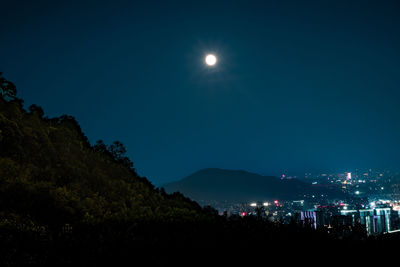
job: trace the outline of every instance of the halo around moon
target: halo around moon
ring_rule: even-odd
[[[217,59],[215,55],[211,54],[208,54],[205,58],[205,63],[209,66],[213,66],[217,63]]]

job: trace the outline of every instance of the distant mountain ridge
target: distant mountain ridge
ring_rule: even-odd
[[[296,179],[286,180],[271,176],[265,176],[241,170],[228,170],[216,168],[207,168],[198,171],[178,181],[170,183],[164,185],[165,190],[170,193],[175,192],[179,192],[192,199],[201,203],[207,203],[227,201],[230,202],[239,202],[258,201],[274,199],[297,199],[305,194],[319,193],[324,194],[337,194],[341,193],[323,188],[315,188],[308,184]]]

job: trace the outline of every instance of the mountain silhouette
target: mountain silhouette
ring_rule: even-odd
[[[271,176],[265,176],[241,170],[229,170],[214,168],[206,168],[198,171],[178,181],[170,183],[164,185],[166,192],[179,192],[194,200],[202,203],[225,202],[240,202],[259,201],[277,199],[287,200],[300,198],[307,194],[324,194],[333,196],[340,194],[339,190],[320,188],[316,188],[311,185],[296,179],[286,180]]]

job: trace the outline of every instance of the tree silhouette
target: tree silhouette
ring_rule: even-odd
[[[133,169],[133,162],[126,156],[125,155],[127,151],[124,145],[119,141],[114,141],[108,148],[108,150],[111,154],[114,159],[118,162],[122,164],[130,169]]]
[[[93,149],[97,152],[104,153],[108,152],[107,147],[104,142],[103,140],[97,140],[95,146],[94,144]]]
[[[44,113],[43,109],[39,106],[34,104],[30,106],[29,109],[30,113],[38,116],[41,118],[43,117]]]
[[[2,72],[0,72],[0,94],[2,98],[7,99],[15,99],[16,97],[17,92],[16,87],[13,83],[7,80],[2,76]]]
[[[126,150],[125,146],[119,141],[115,141],[109,146],[109,150],[114,158],[117,160],[119,160],[123,158],[125,156]]]

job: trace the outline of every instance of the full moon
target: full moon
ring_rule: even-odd
[[[216,64],[217,60],[216,56],[212,54],[210,54],[206,56],[205,60],[206,64],[210,66],[214,66]]]

